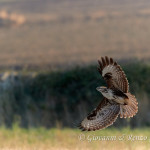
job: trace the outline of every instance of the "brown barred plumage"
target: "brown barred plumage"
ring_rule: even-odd
[[[137,113],[138,109],[138,104],[136,100],[135,96],[129,93],[129,86],[128,81],[124,72],[120,66],[113,59],[106,56],[105,58],[103,57],[102,56],[101,60],[102,61],[98,60],[99,65],[98,70],[99,72],[106,81],[107,85],[108,85],[108,89],[112,89],[110,90],[113,91],[114,97],[114,99],[110,99],[104,97],[100,104],[81,122],[80,127],[83,131],[93,131],[103,129],[113,124],[117,118],[120,113],[120,118],[128,118],[132,117]],[[116,100],[115,99],[118,95],[119,98],[120,96],[122,101]],[[103,90],[106,87],[102,87]]]
[[[119,64],[118,66],[117,62],[114,62],[112,58],[108,58],[107,55],[104,60],[103,56],[101,59],[102,61],[99,60],[98,63],[99,63],[99,67],[98,70],[102,76],[106,81],[108,85],[108,88],[120,88],[118,89],[122,90],[122,92],[127,93],[129,89],[128,81],[124,72],[120,66]],[[112,75],[112,79],[111,77],[108,81],[105,77],[105,76],[107,73],[111,73]]]

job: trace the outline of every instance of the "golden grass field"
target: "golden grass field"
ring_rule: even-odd
[[[3,127],[0,128],[0,150],[95,150],[97,149],[106,150],[149,150],[150,148],[150,135],[149,128],[145,129],[138,129],[132,130],[127,128],[123,129],[119,129],[119,130],[111,128],[99,131],[91,132],[81,132],[80,130],[76,129],[59,129],[53,128],[55,129],[36,128],[26,129],[22,129],[17,126],[15,126],[11,129],[7,129]],[[85,136],[85,140],[80,140],[80,135]],[[112,136],[116,136],[116,140],[115,138],[109,138]],[[124,138],[122,141],[121,138],[124,134]],[[96,140],[97,137],[100,137],[98,141],[98,139]],[[109,139],[107,138],[111,139],[113,140],[107,140]]]

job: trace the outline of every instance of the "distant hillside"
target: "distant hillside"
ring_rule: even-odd
[[[140,60],[145,60],[149,62],[150,56],[149,40],[150,30],[150,12],[149,5],[150,1],[146,0],[142,1],[138,0],[127,1],[113,0],[114,1],[108,0],[103,1],[95,0],[76,0],[78,1],[70,0],[26,0],[5,0],[7,1],[0,0],[0,12],[5,12],[5,17],[0,17],[0,68],[42,68],[47,65],[49,69],[67,68],[71,66],[80,65],[94,64],[99,57],[106,55],[112,56],[117,59],[122,59],[126,61],[135,59]]]
[[[0,8],[6,8],[12,11],[13,10],[14,12],[14,10],[26,13],[42,13],[51,12],[60,13],[64,12],[64,13],[69,11],[74,13],[75,12],[81,12],[85,13],[99,10],[101,9],[109,11],[109,12],[118,10],[119,11],[123,11],[127,12],[129,11],[131,12],[136,11],[140,9],[145,9],[145,8],[149,9],[150,0],[142,0],[144,1],[138,0],[126,0],[122,1],[118,0],[104,0],[106,1],[98,0],[75,0],[77,1],[71,0],[28,0],[0,0],[1,6],[0,4]]]

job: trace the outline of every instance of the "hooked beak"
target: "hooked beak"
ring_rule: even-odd
[[[107,88],[102,86],[98,87],[95,89],[100,92],[105,92]]]
[[[101,87],[97,87],[96,90],[98,91],[102,91]]]

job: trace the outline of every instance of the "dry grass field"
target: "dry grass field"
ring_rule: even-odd
[[[149,150],[150,148],[150,136],[149,129],[135,130],[128,129],[128,128],[120,130],[112,129],[108,129],[95,132],[82,132],[78,130],[72,129],[50,129],[50,130],[42,128],[32,129],[22,129],[16,126],[14,126],[12,130],[7,129],[1,127],[0,130],[0,149],[3,150],[57,150],[94,150],[98,149],[105,150],[120,150],[118,149],[125,150]],[[85,139],[80,140],[79,136],[85,137]]]
[[[142,1],[128,1],[120,2],[119,0],[111,1],[110,0],[104,1],[100,1],[96,0],[92,1],[88,0],[87,1],[81,0],[82,1],[65,0],[61,1],[47,0],[43,2],[42,0],[31,1],[21,0],[23,1],[15,0],[9,0],[5,1],[1,0],[0,5],[1,14],[7,14],[7,18],[1,16],[0,27],[0,67],[17,66],[40,66],[47,65],[52,68],[85,64],[92,63],[96,61],[100,56],[107,55],[120,59],[149,59],[150,55],[149,41],[150,29],[150,10],[148,6],[150,4],[148,0]]]

